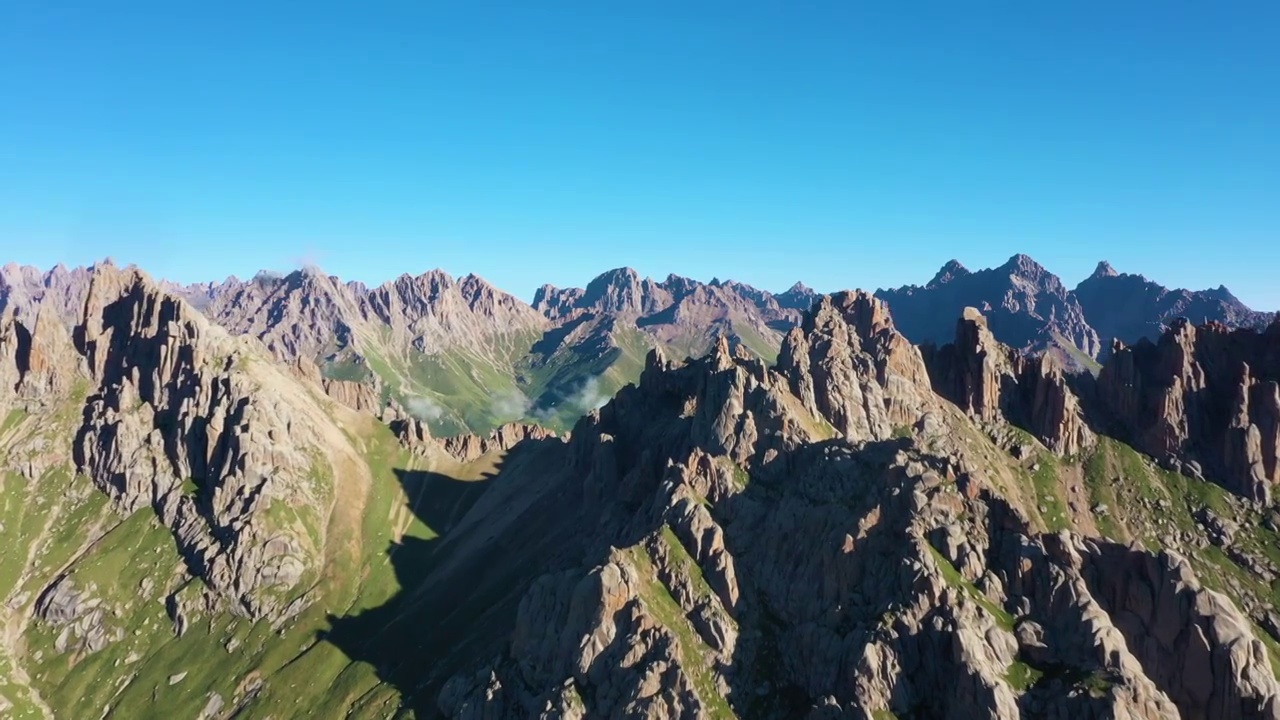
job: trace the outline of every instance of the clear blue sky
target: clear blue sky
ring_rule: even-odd
[[[539,283],[582,284],[599,271],[626,264],[653,276],[732,277],[777,291],[799,278],[821,290],[923,283],[951,256],[979,268],[1025,251],[1075,285],[1100,258],[1174,286],[1229,286],[1254,307],[1280,308],[1280,2],[710,2],[267,2],[64,2],[0,0],[0,261],[81,264],[108,255],[180,281],[215,279],[312,261],[341,276],[373,282],[438,266],[456,274],[475,272],[527,299]]]

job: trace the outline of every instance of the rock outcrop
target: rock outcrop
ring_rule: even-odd
[[[1009,422],[1028,431],[1052,450],[1061,454],[1074,455],[1092,446],[1096,439],[1086,423],[1079,399],[1069,386],[1063,369],[1052,354],[1029,355],[1016,352],[998,342],[989,328],[985,317],[975,308],[966,308],[956,324],[955,341],[938,349],[926,347],[925,352],[934,389],[976,419],[984,423]]]
[[[7,310],[0,316],[0,407],[4,406],[4,398],[38,402],[57,397],[69,389],[81,370],[79,358],[72,347],[68,330],[59,320],[53,307],[41,305],[36,308],[31,325],[15,317],[13,309]]]
[[[542,517],[548,543],[576,548],[532,578],[511,607],[509,644],[446,677],[419,676],[418,687],[438,687],[434,709],[449,717],[841,717],[1092,718],[1131,717],[1276,718],[1280,693],[1267,654],[1232,601],[1203,588],[1184,561],[1074,534],[1037,535],[1023,513],[975,475],[964,444],[938,434],[930,451],[910,440],[849,437],[820,441],[791,377],[736,354],[721,342],[711,356],[679,367],[652,353],[640,383],[579,423],[568,444],[552,450],[545,468],[559,468],[537,480],[498,476],[489,507],[508,507],[518,496],[528,503],[510,523],[522,528]],[[814,407],[842,408],[850,385],[881,388],[879,367],[909,362],[864,346],[893,347],[891,330],[873,298],[850,293],[822,302],[790,347],[822,348],[818,358],[851,363],[848,383],[813,383]],[[511,542],[478,521],[473,536],[460,534],[441,549],[453,569],[483,536],[497,548]],[[443,570],[424,581],[434,587],[455,577]],[[560,522],[545,523],[554,506]]]
[[[932,403],[927,371],[919,351],[897,332],[884,303],[865,292],[842,292],[821,299],[805,317],[802,326],[787,334],[776,369],[787,378],[791,390],[811,413],[824,418],[849,439],[874,440],[889,438],[897,427],[914,425]]]
[[[487,436],[467,435],[455,436],[443,439],[441,443],[444,450],[460,462],[469,462],[489,453],[508,451],[519,443],[528,440],[540,440],[556,437],[554,433],[541,426],[525,423],[508,423],[498,428]]]
[[[1276,452],[1280,446],[1280,321],[1261,332],[1247,329],[1232,330],[1214,322],[1199,327],[1180,319],[1155,343],[1144,340],[1131,347],[1118,342],[1098,379],[1098,400],[1120,434],[1142,450],[1177,470],[1193,463],[1205,476],[1242,497],[1266,503],[1280,475]]]
[[[163,293],[138,271],[101,268],[95,271],[75,340],[97,390],[90,394],[74,448],[77,467],[126,515],[149,505],[171,531],[192,572],[254,616],[278,612],[305,576],[318,572],[325,524],[334,502],[332,482],[316,482],[315,478],[332,474],[352,452],[341,433],[324,420],[324,411],[287,371],[255,351],[252,340],[232,338],[177,298]]]

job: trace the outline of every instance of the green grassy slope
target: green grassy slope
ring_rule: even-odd
[[[0,693],[11,706],[6,717],[45,717],[50,706],[61,718],[71,712],[114,718],[155,717],[155,707],[165,707],[166,717],[195,717],[211,703],[245,707],[247,717],[294,717],[299,707],[314,708],[309,717],[389,717],[400,705],[394,689],[380,682],[375,667],[354,661],[322,637],[333,619],[380,606],[400,590],[389,550],[411,537],[430,539],[436,533],[408,510],[411,501],[397,472],[421,463],[404,452],[386,428],[372,422],[352,440],[362,447],[372,482],[355,497],[339,497],[339,503],[359,504],[359,514],[335,512],[329,528],[331,540],[322,576],[298,590],[307,607],[284,624],[254,623],[227,608],[205,608],[200,585],[185,574],[172,537],[148,507],[122,519],[88,480],[60,466],[33,483],[7,472],[0,487],[0,534],[6,550],[0,554],[0,613],[5,642],[0,643]],[[65,628],[29,619],[40,591],[63,574],[104,608],[104,627],[114,640],[97,653],[55,649]],[[179,597],[188,624],[180,639],[164,603],[170,592]],[[17,429],[35,432],[34,423],[24,421]]]

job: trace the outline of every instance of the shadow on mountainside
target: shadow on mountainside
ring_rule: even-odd
[[[325,638],[352,659],[373,665],[380,679],[399,690],[404,708],[421,717],[438,717],[437,698],[449,677],[488,666],[496,672],[502,693],[541,695],[560,687],[554,646],[530,658],[510,656],[522,598],[541,575],[554,587],[573,588],[595,568],[609,562],[611,549],[663,542],[664,527],[681,522],[667,500],[685,460],[709,451],[723,459],[714,437],[699,431],[694,419],[681,411],[686,397],[677,387],[654,386],[647,394],[625,389],[596,419],[576,426],[572,443],[527,440],[510,451],[497,471],[472,484],[436,473],[398,472],[416,516],[441,535],[431,541],[408,538],[389,549],[400,590],[387,604],[350,616],[333,618]],[[740,599],[733,614],[740,629],[737,650],[723,669],[728,686],[721,696],[739,717],[803,717],[827,695],[851,698],[853,690],[840,674],[844,659],[861,657],[889,616],[908,606],[918,592],[912,567],[930,553],[911,536],[916,480],[894,461],[912,441],[894,439],[855,445],[839,440],[822,441],[778,453],[748,469],[740,491],[703,505],[724,531],[724,548],[734,559]],[[596,687],[659,659],[660,649],[623,606],[610,621],[617,628],[582,671],[581,700],[588,716],[613,714],[619,699]],[[949,672],[978,699],[984,686],[958,662],[946,662],[935,674],[897,676],[889,690],[901,717],[946,717],[946,703],[959,697],[931,689]],[[910,658],[953,657],[952,610],[935,610],[898,641]],[[682,641],[710,657],[710,644],[692,624]],[[924,468],[942,472],[941,463],[925,458]],[[557,610],[540,621],[564,622]],[[520,708],[508,702],[506,717]]]
[[[516,561],[539,546],[533,541],[523,550],[512,537],[501,537],[501,528],[488,528],[484,521],[493,511],[492,505],[502,506],[512,498],[511,487],[530,465],[558,439],[524,441],[511,450],[499,465],[476,481],[460,480],[438,472],[401,469],[395,471],[414,517],[438,536],[427,539],[406,535],[386,548],[399,589],[385,604],[347,616],[329,616],[330,628],[320,634],[320,640],[331,643],[352,660],[372,664],[381,680],[399,690],[403,709],[414,711],[417,717],[436,717],[435,696],[442,682],[495,649],[493,640],[510,635],[520,595],[511,590],[528,586],[522,579],[542,571],[541,564]]]

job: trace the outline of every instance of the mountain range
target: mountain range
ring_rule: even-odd
[[[277,360],[315,362],[327,379],[365,383],[382,403],[391,398],[427,421],[436,433],[487,432],[511,420],[530,420],[562,431],[639,375],[645,353],[655,346],[676,357],[702,356],[721,334],[759,358],[774,360],[784,335],[819,296],[801,283],[778,295],[732,281],[704,283],[672,274],[659,283],[626,268],[605,272],[582,288],[539,287],[530,305],[471,274],[456,280],[438,269],[417,276],[403,275],[374,289],[309,268],[282,275],[263,271],[251,279],[189,285],[160,284],[233,334],[257,337]],[[915,344],[940,344],[950,339],[951,323],[967,306],[981,309],[998,341],[1025,352],[1053,351],[1068,368],[1098,370],[1097,360],[1109,355],[1113,338],[1128,344],[1157,337],[1167,324],[1180,317],[1238,327],[1265,328],[1272,315],[1250,310],[1224,288],[1203,291],[1171,290],[1136,275],[1119,275],[1105,262],[1073,291],[1028,256],[1017,255],[998,268],[972,272],[953,259],[927,285],[876,291],[889,306],[902,333]],[[63,322],[74,323],[92,269],[57,267],[49,271],[7,264],[0,272],[0,310],[11,306],[19,316],[29,315],[43,298],[53,304]]]
[[[1024,255],[995,270],[970,272],[951,262],[926,287],[819,294],[799,285],[778,296],[733,282],[647,279],[622,268],[577,289],[540,288],[530,306],[471,275],[457,280],[437,271],[368,288],[312,270],[183,287],[105,261],[87,269],[0,270],[0,716],[20,718],[831,718],[1280,718],[1280,321],[1248,310],[1225,291],[1170,291],[1104,267],[1072,291]]]

